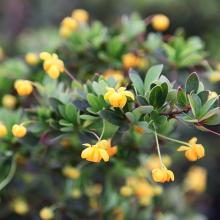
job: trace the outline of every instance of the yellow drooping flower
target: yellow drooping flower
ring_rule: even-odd
[[[0,138],[2,138],[6,136],[8,132],[7,133],[7,129],[5,125],[1,122],[0,123]]]
[[[93,145],[86,143],[88,144],[82,144],[87,147],[87,148],[82,151],[81,156],[82,158],[87,160],[91,162],[95,162],[97,163],[101,161],[102,159],[106,162],[109,161],[109,156],[106,149],[96,146],[98,145]]]
[[[27,202],[23,199],[22,198],[18,198],[14,200],[11,205],[13,210],[15,210],[13,211],[19,215],[24,215],[28,213],[29,209]]]
[[[39,62],[39,56],[37,54],[33,53],[27,53],[25,56],[25,60],[27,64],[34,66]]]
[[[79,22],[84,23],[88,22],[89,18],[89,14],[86,10],[82,9],[77,9],[73,11],[72,14],[72,18],[73,18]]]
[[[168,29],[170,25],[170,21],[168,17],[166,15],[160,14],[156,14],[158,15],[154,15],[152,18],[151,23],[153,28],[157,31],[164,31]]]
[[[123,54],[122,61],[123,65],[125,69],[133,68],[138,66],[140,63],[139,57],[136,55],[132,53],[128,53],[124,55]]]
[[[60,35],[65,38],[68,38],[71,34],[72,33],[78,28],[78,24],[76,20],[71,17],[65,17],[62,22],[60,28],[59,33],[60,31]]]
[[[69,166],[65,166],[62,171],[64,176],[68,177],[69,178],[74,180],[79,178],[80,176],[80,172],[77,168],[67,165]]]
[[[195,161],[205,156],[205,151],[203,145],[199,144],[197,144],[197,139],[198,138],[194,137],[190,139],[187,146],[181,146],[176,150],[179,151],[185,151],[185,157],[190,161]]]
[[[17,101],[15,96],[8,94],[7,94],[3,96],[2,100],[2,104],[5,108],[12,109],[15,107]]]
[[[41,209],[39,214],[41,219],[44,220],[50,220],[54,218],[54,212],[52,208],[48,207],[43,207],[45,208]]]
[[[128,91],[127,91],[125,87],[120,87],[119,89],[109,88],[107,88],[107,91],[104,96],[104,99],[109,102],[112,107],[117,107],[122,108],[126,105],[128,98],[132,98],[130,99],[134,100],[134,96],[132,92]]]
[[[152,176],[154,181],[157,182],[163,183],[167,182],[174,181],[174,173],[170,170],[169,170],[164,166],[159,167],[161,168],[156,168],[152,170]]]
[[[87,144],[82,144],[87,147],[87,148],[82,151],[81,156],[82,158],[92,162],[99,162],[103,159],[105,162],[110,160],[108,159],[117,153],[117,146],[111,146],[111,140],[99,140],[95,145]]]
[[[19,125],[20,124],[16,124],[14,125],[13,125],[12,129],[12,133],[15,137],[20,138],[24,137],[26,135],[27,131],[26,127],[21,124]]]
[[[112,78],[119,83],[117,84],[119,85],[123,82],[124,78],[124,76],[122,72],[123,71],[111,69],[109,69],[107,70],[103,73],[104,78],[107,79]]]
[[[216,83],[220,81],[220,71],[215,71],[210,74],[208,76],[209,81],[213,83]]]
[[[14,87],[19,95],[22,96],[27,96],[31,94],[33,90],[32,82],[28,80],[16,80],[14,86]]]
[[[59,59],[58,55],[54,53],[52,54],[51,54],[47,52],[43,52],[40,54],[40,58],[44,61],[43,66],[46,73],[53,79],[57,79],[59,77],[60,73],[64,72],[64,65],[63,61]]]
[[[206,188],[207,178],[207,173],[206,169],[203,168],[199,166],[195,166],[191,167],[187,173],[187,174],[184,180],[184,184],[183,186],[186,192],[187,191],[192,191],[200,194],[204,192]]]

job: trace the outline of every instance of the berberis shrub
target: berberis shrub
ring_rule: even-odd
[[[180,29],[173,35],[165,34],[170,24],[169,18],[164,15],[152,15],[143,20],[136,14],[129,16],[123,16],[118,24],[110,28],[105,27],[100,21],[90,21],[88,12],[78,9],[62,20],[59,31],[60,36],[57,41],[56,31],[47,35],[48,32],[35,33],[29,36],[29,40],[39,44],[25,55],[24,59],[18,58],[3,58],[0,67],[0,87],[2,104],[0,108],[1,194],[1,219],[13,219],[18,215],[23,219],[141,219],[159,219],[162,212],[166,214],[162,196],[167,193],[163,188],[165,182],[168,188],[175,184],[175,178],[180,179],[174,169],[183,157],[192,163],[205,157],[205,148],[196,137],[186,140],[179,140],[178,127],[182,124],[188,124],[202,132],[218,134],[209,126],[220,124],[220,111],[218,105],[219,95],[206,89],[200,78],[210,76],[210,66],[205,59],[207,55],[202,41],[197,37],[186,38]],[[187,174],[182,186],[179,180],[179,188],[184,188],[183,192],[193,191],[199,194],[205,190],[206,178],[206,169],[194,165]],[[35,37],[42,35],[48,39],[46,43]],[[181,213],[186,216],[191,213]],[[173,169],[169,166],[173,163]]]

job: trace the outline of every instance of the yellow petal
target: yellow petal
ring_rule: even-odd
[[[167,171],[167,172],[172,182],[173,180],[174,182],[174,173],[170,170]]]
[[[197,139],[198,138],[194,137],[189,140],[189,144],[196,144],[197,140]]]
[[[40,53],[40,59],[45,60],[46,60],[51,58],[51,55],[47,52],[44,52]]]
[[[91,144],[87,143],[83,144],[82,145],[87,147],[91,147]]]
[[[197,153],[193,150],[190,149],[186,151],[185,154],[186,158],[190,161],[196,161],[197,159]]]
[[[81,154],[81,158],[84,158],[82,159],[90,157],[93,151],[92,147],[87,147],[89,148],[84,149]]]
[[[128,97],[130,97],[133,101],[135,99],[133,93],[129,91],[124,91],[123,94]]]
[[[99,150],[99,151],[103,160],[106,162],[109,161],[109,156],[106,150],[102,149]]]
[[[181,146],[176,150],[180,152],[183,151],[189,150],[190,147],[185,146]]]

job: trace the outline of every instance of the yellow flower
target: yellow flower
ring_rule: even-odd
[[[157,182],[163,183],[167,182],[174,181],[174,173],[170,170],[169,170],[164,166],[162,167],[153,169],[152,172],[152,176],[154,181]]]
[[[78,189],[73,189],[71,193],[71,196],[76,199],[80,198],[81,196],[81,191]]]
[[[203,145],[199,144],[197,144],[197,139],[198,138],[194,137],[190,139],[188,143],[190,145],[185,146],[181,146],[176,150],[179,151],[185,151],[185,155],[188,160],[191,161],[195,161],[205,156],[205,151]]]
[[[123,82],[124,78],[124,77],[123,73],[119,70],[107,69],[109,70],[106,70],[103,74],[103,75],[106,80],[110,78],[112,78],[116,81],[117,81],[119,85]]]
[[[109,161],[109,156],[106,149],[103,149],[103,148],[96,145],[91,145],[87,143],[88,144],[82,144],[87,147],[87,148],[83,150],[81,154],[81,158],[88,160],[86,161],[94,162],[98,163],[99,162],[103,159],[105,162]]]
[[[7,108],[9,109],[13,109],[15,107],[16,103],[16,97],[12,95],[8,94],[7,94],[3,96],[2,101],[2,105]]]
[[[214,91],[209,91],[209,93],[208,100],[218,97],[218,94]]]
[[[132,195],[133,193],[133,191],[131,187],[129,186],[122,186],[120,189],[120,194],[125,197],[128,197]]]
[[[27,203],[24,199],[18,198],[16,199],[12,202],[12,207],[15,213],[17,213],[19,215],[25,215],[29,210],[28,204]]]
[[[86,10],[82,9],[77,9],[72,12],[72,17],[78,21],[78,22],[85,23],[87,22],[89,18],[89,14]]]
[[[31,94],[33,90],[32,82],[27,80],[16,80],[14,86],[14,87],[19,95],[22,96],[27,96]]]
[[[77,21],[71,17],[68,17],[64,18],[61,24],[60,30],[59,31],[61,36],[65,38],[68,38],[71,34],[71,33],[75,31],[78,27]]]
[[[154,15],[151,21],[152,27],[157,31],[164,31],[168,29],[170,24],[170,20],[169,19],[166,15],[160,14],[156,15]]]
[[[96,143],[97,146],[106,150],[109,156],[110,157],[114,156],[117,152],[117,146],[111,146],[111,140],[102,140]]]
[[[210,82],[215,83],[219,82],[220,80],[220,71],[215,71],[208,76]]]
[[[133,68],[138,66],[139,64],[139,60],[140,62],[139,58],[134,54],[132,53],[128,53],[124,55],[123,54],[122,61],[123,65],[125,69]]]
[[[207,178],[207,173],[206,169],[203,168],[198,166],[195,166],[191,167],[189,171],[188,171],[186,176],[184,180],[184,189],[187,191],[192,191],[198,193],[202,193],[204,192],[206,188]]]
[[[64,65],[63,61],[58,58],[57,54],[50,54],[46,52],[42,52],[40,55],[40,58],[44,61],[43,66],[46,73],[53,79],[57,79],[59,77],[60,73],[64,72]]]
[[[20,125],[16,124],[14,125],[13,125],[12,129],[12,133],[15,137],[20,138],[24,137],[26,135],[27,131],[26,127],[24,127],[21,123]]]
[[[5,125],[1,122],[0,123],[0,138],[2,138],[6,136],[8,132],[7,133],[7,129]]]
[[[70,166],[65,166],[62,171],[64,176],[68,177],[69,178],[74,180],[79,178],[80,176],[80,172],[77,168]]]
[[[39,57],[34,53],[27,53],[25,56],[25,60],[27,64],[34,66],[39,62]]]
[[[43,207],[45,208],[41,209],[39,214],[41,219],[44,220],[50,220],[54,218],[54,214],[53,210],[49,207]]]
[[[134,100],[134,94],[129,91],[127,91],[125,87],[121,87],[117,90],[113,88],[107,88],[107,91],[104,96],[104,99],[109,102],[112,107],[117,107],[122,108],[126,105],[128,97]]]

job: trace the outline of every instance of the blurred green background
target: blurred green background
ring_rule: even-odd
[[[124,14],[129,14],[135,11],[139,12],[144,17],[158,12],[167,14],[171,20],[171,32],[178,27],[183,27],[186,31],[186,35],[197,35],[202,36],[206,43],[206,45],[213,57],[220,58],[220,50],[216,47],[220,35],[220,31],[218,27],[220,23],[220,18],[219,14],[220,8],[220,0],[134,0],[113,0],[109,1],[105,0],[26,0],[1,0],[0,5],[0,22],[1,40],[10,45],[10,50],[14,49],[14,40],[24,29],[31,28],[38,28],[40,27],[59,24],[62,18],[67,15],[70,14],[73,8],[83,8],[89,11],[93,19],[100,19],[106,24],[111,24],[117,21],[118,16]]]

